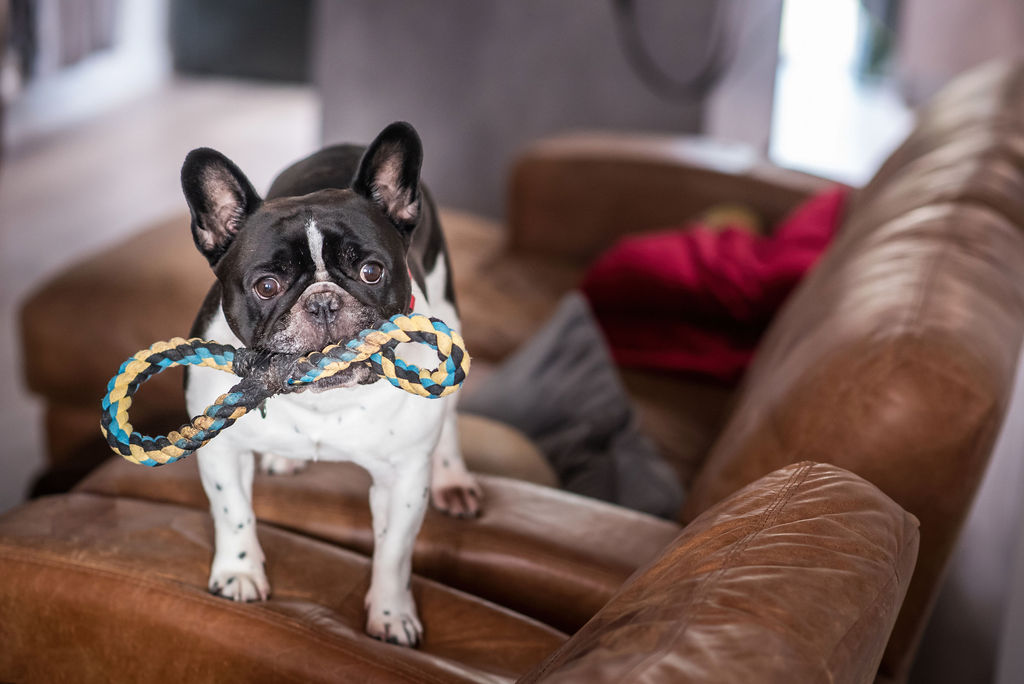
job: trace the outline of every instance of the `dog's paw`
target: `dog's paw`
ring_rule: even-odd
[[[292,475],[302,471],[307,467],[309,461],[298,459],[294,459],[261,452],[260,457],[260,469],[262,473],[273,475]]]
[[[245,602],[266,601],[270,594],[270,586],[263,570],[259,569],[246,571],[234,570],[213,571],[209,579],[208,588],[211,594],[239,602]]]
[[[423,628],[417,616],[414,602],[410,594],[404,599],[390,602],[384,601],[377,602],[370,599],[368,593],[366,605],[367,612],[366,633],[376,639],[397,645],[414,648],[420,645],[423,635]]]
[[[468,472],[464,470],[458,471],[453,470],[435,476],[431,486],[431,499],[435,508],[451,516],[461,518],[474,518],[479,516],[482,508],[483,492],[475,478]]]

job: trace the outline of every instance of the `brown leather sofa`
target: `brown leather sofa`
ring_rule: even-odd
[[[381,644],[361,634],[370,543],[365,476],[351,466],[319,464],[294,477],[257,477],[254,499],[275,596],[267,604],[233,604],[205,594],[212,533],[192,462],[151,470],[110,459],[68,494],[40,498],[0,518],[0,679],[247,679],[359,681],[839,681],[902,681],[1005,413],[1024,326],[1024,144],[1024,69],[1001,64],[958,80],[921,113],[917,128],[852,202],[837,241],[779,314],[741,386],[736,391],[687,379],[624,373],[644,425],[677,470],[690,495],[678,525],[536,484],[546,477],[523,441],[480,425],[463,444],[471,464],[500,448],[482,479],[487,498],[483,518],[461,522],[430,511],[414,551],[415,591],[427,634],[418,652]],[[543,142],[526,150],[511,172],[507,232],[474,216],[445,212],[469,348],[480,376],[537,328],[593,256],[623,233],[679,223],[716,204],[743,202],[772,222],[824,182],[774,168],[739,150],[679,139],[588,135]],[[46,400],[52,487],[107,457],[97,429],[97,402],[112,371],[128,354],[186,329],[210,278],[180,219],[69,269],[34,295],[22,310],[27,383]],[[156,433],[180,422],[181,386],[161,376],[142,391],[132,413],[137,425]],[[99,293],[88,323],[62,293],[81,287]],[[68,358],[64,352],[67,339],[89,339],[93,355]]]

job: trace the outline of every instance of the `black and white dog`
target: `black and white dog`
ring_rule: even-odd
[[[263,201],[237,166],[217,151],[201,147],[188,155],[182,169],[182,185],[191,213],[191,228],[196,245],[218,277],[194,323],[193,336],[270,352],[307,353],[353,337],[383,318],[410,311],[435,316],[458,329],[448,257],[435,208],[419,181],[423,150],[417,133],[406,123],[389,125],[367,148],[343,145],[324,149],[282,171]],[[255,528],[251,497],[255,456],[268,472],[295,472],[306,460],[353,461],[367,470],[373,479],[369,495],[375,541],[371,582],[366,601],[368,634],[402,645],[417,646],[423,632],[410,590],[411,554],[430,496],[435,506],[455,516],[477,515],[482,491],[464,466],[456,434],[454,397],[427,399],[397,390],[362,367],[340,373],[303,392],[269,398],[263,412],[251,412],[198,452],[199,469],[214,520],[216,548],[209,579],[210,592],[239,601],[265,600],[270,592]],[[190,368],[186,380],[187,409],[195,416],[238,379],[213,369]],[[401,347],[396,352],[412,362],[434,367],[438,361],[429,349]]]

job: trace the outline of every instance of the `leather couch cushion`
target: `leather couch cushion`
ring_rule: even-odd
[[[678,525],[649,516],[549,488],[497,477],[479,476],[485,494],[484,515],[475,520],[459,520],[429,509],[414,548],[413,572],[496,602],[567,632],[576,630],[606,602],[637,567],[655,555],[680,532]],[[253,493],[254,510],[259,519],[366,554],[372,550],[371,518],[367,501],[369,477],[361,468],[349,463],[315,463],[293,476],[256,475]],[[206,512],[208,503],[200,485],[195,458],[160,468],[145,468],[114,457],[80,484],[77,491],[174,503]]]
[[[524,672],[562,643],[566,637],[551,628],[481,600],[417,577],[412,587],[426,629],[420,650],[391,646],[365,636],[363,600],[369,581],[369,561],[359,555],[265,525],[259,527],[274,595],[267,603],[239,604],[209,595],[205,589],[212,549],[212,528],[206,513],[176,506],[82,494],[39,499],[0,518],[0,644],[0,680],[9,681],[343,681],[449,682],[498,681]]]

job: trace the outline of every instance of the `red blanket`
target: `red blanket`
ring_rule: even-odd
[[[816,195],[797,208],[767,237],[732,228],[716,231],[699,224],[626,238],[607,251],[587,272],[582,287],[610,343],[615,360],[622,366],[698,374],[732,382],[743,373],[752,358],[758,340],[780,305],[828,245],[839,223],[847,191],[841,187]]]

